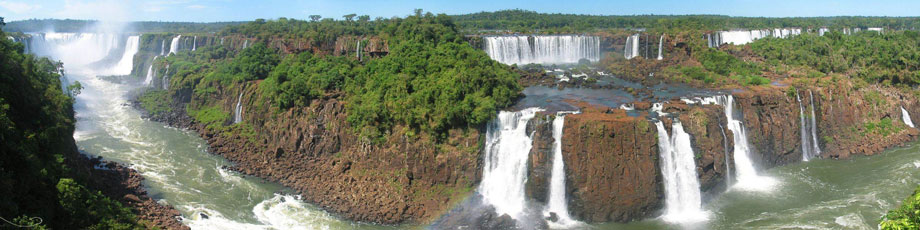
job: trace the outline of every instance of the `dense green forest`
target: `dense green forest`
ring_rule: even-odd
[[[368,137],[379,137],[398,126],[407,127],[414,133],[423,132],[445,137],[446,131],[452,128],[475,127],[488,121],[499,109],[510,105],[522,90],[517,82],[518,76],[508,67],[492,60],[483,52],[468,44],[448,15],[421,14],[418,10],[416,15],[401,19],[391,19],[364,26],[359,22],[324,21],[308,22],[284,19],[273,21],[258,21],[243,25],[228,27],[222,34],[244,33],[250,36],[275,37],[284,34],[304,36],[333,27],[342,33],[331,33],[336,36],[345,34],[379,36],[389,40],[390,53],[384,57],[362,61],[339,56],[314,54],[307,52],[281,57],[278,53],[261,42],[239,52],[231,52],[221,47],[202,48],[195,52],[181,52],[161,60],[169,63],[176,73],[170,80],[172,88],[192,88],[197,96],[206,96],[217,91],[218,86],[227,86],[254,80],[263,80],[259,88],[271,100],[271,105],[283,109],[310,104],[313,99],[341,96],[347,101],[348,120],[357,131]],[[201,108],[191,108],[188,113],[200,121],[213,121],[212,113],[201,113]]]
[[[66,87],[66,93],[62,88],[58,68],[61,64],[23,53],[24,45],[0,38],[0,144],[0,188],[0,217],[9,222],[0,222],[0,228],[13,228],[11,224],[30,226],[34,229],[54,228],[59,229],[126,229],[141,228],[131,211],[117,202],[86,186],[87,175],[72,167],[87,167],[84,165],[74,166],[70,164],[77,157],[82,157],[77,151],[72,137],[75,121],[72,105],[76,94],[80,91],[79,83]],[[0,37],[7,36],[1,30]]]
[[[914,86],[920,84],[920,50],[918,46],[920,42],[920,33],[911,31],[881,33],[865,32],[852,35],[844,35],[838,32],[831,32],[821,36],[814,34],[806,34],[788,39],[777,39],[773,38],[763,39],[750,44],[756,54],[764,58],[766,63],[777,68],[789,67],[806,70],[792,76],[805,77],[817,77],[837,73],[860,79],[870,83],[899,84]]]
[[[190,33],[209,33],[221,31],[225,27],[232,25],[244,24],[246,22],[220,22],[206,23],[184,22],[164,22],[144,21],[142,22],[131,22],[126,24],[125,32],[134,32],[138,33],[159,32]],[[43,32],[47,31],[64,32],[80,32],[84,31],[88,28],[93,28],[99,21],[89,20],[55,19],[28,19],[30,20],[13,21],[8,23],[2,27],[4,31],[11,32]]]
[[[913,194],[903,201],[899,207],[890,211],[884,216],[882,221],[879,225],[879,229],[892,230],[908,230],[920,228],[920,187],[918,187]]]
[[[827,17],[799,17],[777,18],[755,17],[733,17],[718,15],[649,15],[617,16],[570,14],[552,14],[521,10],[505,10],[493,12],[484,12],[453,16],[459,26],[469,32],[485,32],[497,30],[529,33],[536,31],[555,33],[568,33],[591,32],[607,29],[621,28],[628,29],[645,29],[658,31],[691,30],[722,30],[742,28],[751,29],[777,28],[790,27],[813,28],[826,27],[834,29],[860,27],[883,27],[897,29],[913,29],[920,28],[920,20],[916,17],[869,17],[849,16]]]

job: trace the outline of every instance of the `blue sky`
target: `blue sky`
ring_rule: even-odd
[[[36,18],[59,18],[128,21],[194,21],[203,22],[252,20],[258,18],[271,19],[281,17],[304,19],[314,14],[341,19],[342,15],[353,13],[375,17],[406,16],[414,9],[419,8],[436,13],[458,14],[507,9],[523,9],[551,13],[571,13],[605,15],[664,14],[715,14],[737,16],[765,16],[769,17],[853,15],[870,16],[920,16],[920,1],[890,1],[842,0],[838,1],[820,0],[816,1],[800,0],[695,0],[645,0],[641,1],[597,0],[513,0],[509,1],[495,0],[470,0],[450,1],[418,0],[314,0],[292,1],[270,0],[63,0],[0,0],[0,16],[9,21]]]

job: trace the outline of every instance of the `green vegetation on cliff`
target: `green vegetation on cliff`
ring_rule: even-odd
[[[0,217],[22,225],[29,225],[41,222],[37,228],[76,229],[125,229],[140,228],[130,210],[119,203],[86,186],[87,175],[70,164],[78,157],[82,157],[77,151],[73,138],[75,120],[72,105],[74,95],[80,92],[79,83],[67,87],[68,93],[63,91],[57,69],[61,64],[23,53],[23,45],[6,39],[0,39],[0,144],[0,203]],[[7,228],[7,223],[0,222],[0,226]],[[5,33],[0,30],[0,37],[6,37]]]
[[[260,89],[273,105],[281,109],[308,106],[313,99],[342,96],[347,103],[348,120],[357,131],[368,137],[378,137],[398,126],[404,126],[416,131],[435,134],[442,138],[450,128],[464,128],[484,124],[501,108],[509,106],[522,90],[517,81],[518,76],[508,67],[492,60],[483,52],[469,45],[448,15],[419,14],[407,18],[385,20],[372,29],[360,29],[363,22],[345,22],[329,21],[307,22],[284,19],[273,21],[258,21],[245,25],[229,27],[224,33],[242,33],[248,36],[266,37],[293,36],[286,33],[289,29],[311,31],[337,25],[351,34],[360,34],[387,38],[389,46],[389,54],[381,58],[359,60],[349,57],[316,54],[305,52],[280,58],[278,52],[259,42],[237,53],[222,53],[223,48],[204,48],[194,52],[183,52],[165,59],[176,74],[170,77],[170,91],[186,88],[194,89],[195,97],[206,98],[224,88],[254,80],[260,80]],[[198,111],[200,105],[194,105],[188,112]],[[222,124],[208,119],[207,123]],[[375,31],[375,34],[362,34]]]
[[[786,39],[777,39],[771,38],[759,40],[750,45],[754,52],[765,59],[765,63],[775,66],[783,66],[801,70],[792,77],[815,77],[835,73],[839,73],[862,79],[869,83],[902,84],[913,86],[920,85],[920,49],[916,48],[920,40],[920,33],[913,31],[898,31],[881,34],[874,32],[862,32],[847,36],[837,32],[830,32],[821,37],[816,34],[805,34]],[[814,72],[820,74],[805,74]]]
[[[920,27],[920,21],[915,17],[852,17],[848,16],[834,17],[799,17],[777,18],[749,17],[733,17],[717,15],[642,15],[626,16],[540,13],[524,10],[505,10],[493,12],[484,12],[452,16],[464,30],[476,31],[505,30],[517,32],[529,32],[570,33],[589,32],[606,29],[621,28],[641,28],[656,31],[718,30],[722,30],[742,28],[755,29],[792,27],[815,28],[822,27],[837,28],[868,27],[911,28]]]
[[[879,228],[885,230],[907,230],[920,229],[920,186],[914,191],[915,192],[902,202],[901,206],[894,210],[889,211],[883,218],[882,222],[879,224]]]

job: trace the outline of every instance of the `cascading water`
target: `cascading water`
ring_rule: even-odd
[[[127,39],[125,47],[125,51],[118,63],[106,73],[108,74],[115,75],[126,75],[131,73],[133,66],[134,55],[138,52],[139,48],[139,36],[131,36]]]
[[[179,40],[181,37],[181,35],[178,35],[172,39],[170,45],[170,49],[169,54],[175,54],[179,49]]]
[[[161,47],[160,56],[164,56],[166,55],[165,51],[166,53],[165,46],[165,40],[161,40]]]
[[[814,155],[812,156],[817,156],[821,154],[821,150],[818,145],[817,134],[817,130],[816,132],[817,126],[816,120],[814,98],[811,90],[809,90],[810,100],[810,107],[811,111],[810,122],[812,142],[812,146]]]
[[[796,92],[796,97],[799,104],[800,110],[800,129],[801,145],[803,156],[803,161],[807,161],[816,156],[820,155],[820,148],[818,147],[816,135],[816,126],[814,109],[813,96],[812,98],[810,107],[811,109],[811,118],[806,120],[806,115],[804,111],[804,106],[797,90]]]
[[[732,177],[732,173],[731,168],[729,164],[730,158],[730,154],[728,150],[729,149],[727,136],[725,132],[725,130],[721,123],[719,125],[720,128],[720,132],[723,138],[723,148],[725,149],[724,154],[724,159],[725,164],[724,166],[726,170],[725,176],[725,180],[727,184],[731,184],[733,182]]]
[[[562,134],[564,126],[564,119],[566,112],[559,112],[553,121],[554,154],[553,159],[550,185],[548,206],[544,212],[545,217],[554,212],[558,219],[554,222],[549,223],[552,228],[568,228],[581,224],[577,221],[573,220],[569,214],[566,198],[565,183],[565,177],[564,162],[562,152]]]
[[[662,52],[663,50],[662,46],[663,44],[663,36],[665,35],[661,35],[660,40],[659,38],[658,55],[657,60],[662,60],[663,58]]]
[[[144,83],[145,86],[149,86],[152,82],[156,75],[153,69],[153,68],[155,61],[158,57],[159,56],[155,56],[152,61],[150,66],[148,68],[146,76]]]
[[[74,60],[62,64],[67,69],[65,77],[80,81],[85,88],[77,97],[74,106],[77,122],[73,136],[82,152],[129,165],[143,175],[145,188],[157,202],[175,207],[183,215],[182,222],[194,229],[336,229],[376,228],[366,224],[343,221],[291,195],[279,195],[292,192],[279,185],[256,178],[243,176],[223,168],[232,163],[207,151],[207,143],[194,133],[166,127],[161,123],[141,119],[139,112],[127,105],[130,95],[139,85],[115,83],[96,77],[107,74],[128,75],[133,71],[115,68],[122,61],[116,58],[125,56],[133,51],[127,47],[121,52],[113,52],[114,48],[132,38],[115,34],[72,34],[70,35],[33,36],[36,55],[49,57],[55,60]]]
[[[711,102],[723,106],[727,122],[728,129],[733,133],[733,152],[732,156],[735,162],[736,176],[737,183],[732,187],[743,190],[762,191],[767,191],[771,189],[776,182],[772,178],[758,175],[751,157],[751,153],[749,144],[746,134],[746,130],[740,117],[735,111],[734,100],[732,95],[722,95],[702,100],[704,104]]]
[[[193,39],[192,45],[193,43],[192,51],[196,51],[197,47],[197,36],[194,36]]]
[[[596,62],[600,60],[600,39],[595,36],[573,35],[536,35],[532,36],[520,35],[514,35],[512,36],[491,36],[483,37],[485,52],[494,60],[508,65],[515,64],[521,65],[534,63],[539,64],[559,64],[578,63],[581,59],[586,59],[592,62]]]
[[[163,90],[168,90],[169,76],[169,63],[168,65],[167,63],[165,72],[161,80],[161,85]]]
[[[631,59],[635,57],[639,56],[639,34],[633,34],[627,38],[626,42],[624,46],[624,57],[627,59]]]
[[[248,40],[245,40],[243,45],[243,49],[248,48]]]
[[[486,136],[484,152],[482,180],[478,189],[483,198],[484,203],[491,204],[498,215],[507,214],[513,218],[518,219],[523,216],[526,205],[526,201],[524,193],[524,186],[527,176],[527,161],[532,145],[531,135],[526,131],[527,122],[543,109],[535,108],[529,108],[516,112],[503,111],[498,114],[498,118],[489,124]]]
[[[902,121],[908,126],[912,128],[915,128],[915,126],[912,122],[909,112],[902,107],[904,106],[900,107],[902,114]]]
[[[236,104],[234,115],[234,124],[236,124],[242,122],[242,106],[241,101],[243,94],[241,91],[238,97],[238,100]]]
[[[668,222],[681,223],[692,223],[708,220],[708,213],[701,208],[702,204],[700,186],[696,172],[694,157],[689,135],[684,130],[679,121],[674,120],[672,124],[672,133],[670,137],[661,121],[656,121],[659,149],[661,157],[660,161],[665,188],[665,212],[662,219]]]
[[[792,36],[801,34],[801,28],[775,28],[777,29],[745,30],[719,31],[709,36],[709,47],[717,47],[722,44],[728,44],[743,45],[765,37],[786,38]],[[712,37],[718,38],[713,40]]]

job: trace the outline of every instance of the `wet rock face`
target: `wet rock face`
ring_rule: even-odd
[[[614,110],[610,113],[587,110],[580,114],[567,115],[563,131],[563,144],[562,149],[564,158],[566,175],[566,188],[569,204],[569,211],[576,219],[591,222],[617,221],[622,222],[650,216],[653,212],[661,207],[663,196],[660,173],[657,162],[657,135],[651,123],[644,118],[627,116],[623,110]]]
[[[783,91],[776,89],[756,89],[734,94],[737,107],[741,108],[749,142],[754,152],[751,157],[760,170],[801,161],[802,155],[800,134],[799,109],[797,102],[794,96],[790,98]]]
[[[532,135],[533,143],[528,164],[528,179],[525,185],[525,193],[528,198],[545,205],[548,201],[550,183],[552,172],[552,165],[554,153],[554,146],[555,140],[553,136],[553,130],[552,123],[555,115],[547,113],[540,113],[535,118],[530,120],[528,124],[528,129]]]
[[[704,193],[715,193],[723,191],[717,188],[724,185],[727,171],[726,168],[726,153],[731,153],[733,146],[731,132],[726,130],[723,138],[722,128],[727,123],[723,107],[718,105],[709,105],[701,106],[697,105],[695,106],[682,107],[686,110],[680,112],[679,119],[684,127],[685,131],[691,136],[691,144],[696,155],[695,158],[697,169],[697,174],[699,178],[701,189]]]

